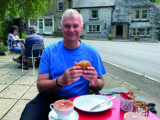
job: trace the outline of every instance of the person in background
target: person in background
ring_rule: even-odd
[[[24,68],[22,69],[28,70],[29,69],[28,62],[28,57],[31,57],[31,53],[32,47],[34,44],[43,44],[43,40],[42,36],[38,35],[37,34],[37,30],[35,26],[31,26],[30,28],[29,26],[29,36],[26,37],[24,45],[25,46],[24,55]],[[35,50],[33,53],[34,58],[35,57],[38,57],[39,55],[39,50]]]
[[[25,50],[23,43],[22,45],[22,41],[24,44],[25,40],[23,39],[19,39],[18,35],[17,35],[19,27],[18,29],[18,26],[14,25],[12,25],[9,30],[8,41],[7,40],[8,44],[9,50],[12,51],[20,53],[20,56],[16,58],[13,58],[13,61],[15,61],[19,63],[23,62],[22,61],[22,59],[24,48]]]
[[[49,105],[60,99],[66,99],[77,96],[83,95],[90,94],[90,89],[96,92],[101,90],[103,88],[104,84],[103,76],[106,72],[103,63],[99,54],[96,49],[80,40],[79,40],[83,27],[83,22],[81,14],[76,11],[77,10],[69,9],[64,12],[62,18],[61,25],[63,36],[63,40],[57,42],[46,47],[43,51],[41,58],[37,83],[37,86],[39,93],[37,96],[26,105],[24,111],[22,112],[20,120],[48,120],[48,115],[50,111]],[[79,62],[85,60],[89,61],[92,65],[91,67],[87,67],[87,70],[82,70],[80,66],[74,66],[74,61]]]

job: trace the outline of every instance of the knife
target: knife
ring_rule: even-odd
[[[117,97],[115,96],[114,96],[107,101],[105,101],[91,108],[90,107],[90,111],[94,110],[100,107],[105,104],[110,102],[111,101]]]

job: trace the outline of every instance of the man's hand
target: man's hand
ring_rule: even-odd
[[[80,79],[80,75],[81,77],[83,73],[83,71],[82,71],[80,66],[74,66],[66,70],[64,74],[59,78],[59,81],[60,85],[64,86],[69,85],[73,82],[74,82]]]
[[[103,77],[98,77],[97,72],[94,67],[87,67],[87,70],[84,71],[82,77],[88,80],[90,84],[92,90],[97,91],[101,90],[103,88],[104,84],[104,82]]]
[[[91,86],[96,86],[97,82],[97,73],[94,67],[87,67],[87,70],[84,70],[83,77],[89,81]]]

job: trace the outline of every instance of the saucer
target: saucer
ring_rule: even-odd
[[[49,120],[61,120],[59,119],[58,118],[58,117],[54,110],[54,109],[50,111],[48,116],[49,118]],[[77,112],[74,110],[73,111],[68,117],[67,116],[68,120],[74,119],[72,120],[78,120],[79,116]]]

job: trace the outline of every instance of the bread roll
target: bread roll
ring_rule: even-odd
[[[74,65],[75,66],[81,66],[81,68],[83,71],[87,69],[87,67],[91,67],[91,63],[89,61],[83,60],[85,61],[80,61],[80,63],[75,62]]]

